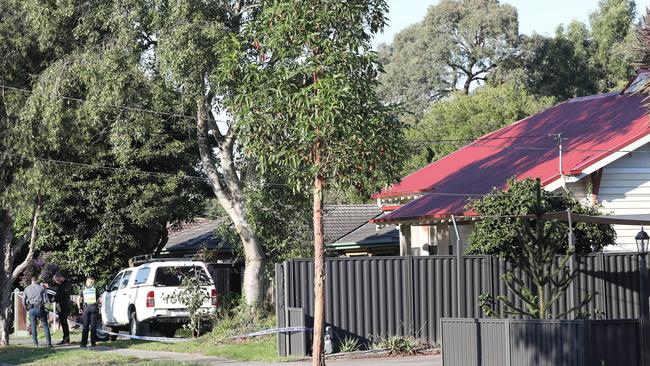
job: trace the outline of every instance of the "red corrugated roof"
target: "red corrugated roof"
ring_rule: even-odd
[[[452,215],[472,214],[464,209],[468,198],[467,194],[486,194],[493,188],[504,188],[507,180],[514,175],[520,178],[540,178],[544,186],[559,178],[558,150],[552,136],[561,133],[564,139],[563,172],[568,175],[580,174],[583,170],[650,133],[649,119],[645,105],[645,96],[611,93],[574,99],[562,103],[485,136],[447,156],[411,174],[387,189],[375,194],[372,198],[384,198],[404,196],[425,192],[424,196],[409,203],[383,217],[380,221],[388,221],[443,217]]]

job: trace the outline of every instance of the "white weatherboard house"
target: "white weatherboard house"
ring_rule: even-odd
[[[647,95],[635,94],[635,90],[650,78],[650,74],[641,73],[624,91],[578,98],[566,101],[480,138],[451,154],[403,178],[401,182],[373,195],[386,214],[373,221],[379,225],[394,224],[400,225],[400,254],[408,255],[451,254],[455,252],[456,232],[452,223],[452,215],[456,222],[461,242],[466,246],[477,214],[464,208],[469,199],[480,197],[495,188],[504,188],[509,177],[539,178],[547,191],[569,189],[586,204],[601,203],[603,213],[616,214],[650,214],[650,119]],[[631,226],[616,226],[618,245],[607,247],[607,251],[636,251],[634,237],[640,228]]]

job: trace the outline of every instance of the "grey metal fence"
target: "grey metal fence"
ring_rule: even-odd
[[[497,258],[489,256],[462,256],[459,261],[456,256],[429,256],[423,257],[326,258],[326,292],[325,317],[327,325],[331,326],[339,339],[350,336],[359,338],[363,342],[368,342],[374,337],[385,337],[395,335],[414,335],[427,343],[441,343],[440,319],[454,317],[484,318],[479,305],[479,296],[484,293],[495,296],[504,295],[516,301],[515,297],[506,287],[500,276],[509,269],[509,264]],[[592,296],[585,310],[592,314],[596,312],[606,319],[639,318],[639,285],[638,258],[636,253],[602,253],[577,258],[579,275],[575,283],[577,301]],[[309,260],[290,260],[276,266],[276,303],[279,326],[286,326],[286,307],[303,308],[307,324],[313,321],[313,262]],[[564,296],[552,310],[557,313],[570,307],[568,296]],[[497,305],[496,312],[502,312],[501,308]]]
[[[443,364],[447,366],[463,366],[467,365],[490,366],[530,365],[549,366],[559,365],[574,366],[601,365],[641,365],[640,321],[636,319],[600,320],[570,320],[464,319],[445,318],[441,320],[443,340]]]

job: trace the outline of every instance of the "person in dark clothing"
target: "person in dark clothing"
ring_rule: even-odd
[[[54,277],[54,281],[57,285],[56,294],[54,300],[57,305],[57,313],[61,328],[63,332],[63,340],[57,344],[69,344],[70,340],[68,323],[67,319],[70,313],[70,298],[72,290],[72,285],[70,281],[58,272]]]
[[[81,289],[77,303],[80,313],[83,314],[83,320],[82,337],[80,347],[86,347],[88,340],[88,334],[90,330],[91,347],[95,347],[97,339],[96,326],[99,313],[99,309],[98,305],[100,301],[99,294],[95,287],[93,276],[89,275],[86,280],[85,286]]]

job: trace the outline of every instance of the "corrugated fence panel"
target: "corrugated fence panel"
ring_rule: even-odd
[[[307,341],[306,332],[302,332],[293,332],[288,334],[285,346],[287,349],[286,354],[288,355],[307,356]],[[305,326],[305,319],[304,310],[301,308],[296,308],[288,307],[286,313],[287,327],[300,327]]]
[[[591,298],[586,307],[581,310],[584,313],[592,314],[604,313],[603,307],[601,303],[602,299],[602,289],[600,288],[602,283],[603,270],[601,266],[602,256],[598,255],[580,256],[577,261],[577,267],[580,273],[575,280],[575,284],[579,301],[583,301],[584,299]],[[565,308],[570,304],[566,303]]]
[[[571,366],[621,365],[641,365],[641,354],[639,320],[540,320],[496,319],[446,318],[441,320],[444,340],[442,351],[444,366],[455,366],[478,365],[485,366],[500,365]]]
[[[622,254],[609,254],[605,255],[605,266],[604,281],[606,296],[606,309],[605,314],[608,319],[624,319],[637,318],[639,315],[639,299],[638,295],[639,289],[638,256],[636,254],[624,253]]]
[[[641,351],[640,322],[637,318],[627,320],[593,320],[589,322],[589,334],[591,347],[590,358],[590,364],[595,365],[641,365]]]
[[[510,364],[515,365],[529,365],[544,366],[567,365],[582,365],[585,354],[579,350],[584,349],[583,321],[555,320],[536,321],[532,320],[508,320],[510,340]]]
[[[275,294],[276,316],[278,327],[285,327],[287,323],[285,316],[285,308],[286,310],[284,295],[285,297],[286,292],[284,284],[285,280],[284,277],[284,264],[275,264]],[[287,338],[284,334],[277,334],[277,341],[279,356],[289,356],[286,348]]]
[[[409,322],[407,317],[410,313],[405,300],[412,295],[406,292],[407,284],[411,278],[406,267],[404,258],[393,258],[380,261],[368,261],[350,258],[345,260],[326,260],[326,286],[327,290],[326,307],[332,309],[326,313],[326,323],[334,327],[337,337],[354,336],[366,340],[374,336],[385,337],[389,335],[403,335],[412,333],[410,329],[405,329]],[[309,316],[314,315],[310,311]]]
[[[480,360],[478,330],[480,325],[477,319],[444,319],[441,323],[442,334],[445,340],[443,347],[443,365],[481,365]]]
[[[336,339],[353,336],[367,342],[376,337],[385,337],[393,335],[413,335],[430,343],[441,343],[440,319],[450,317],[484,317],[479,304],[480,294],[490,294],[495,299],[500,295],[505,296],[519,307],[523,307],[522,301],[507,288],[501,277],[513,266],[495,257],[483,256],[463,256],[461,260],[462,282],[458,281],[457,257],[453,256],[421,256],[410,257],[327,258],[326,263],[326,293],[325,314],[326,322],[334,328]],[[639,286],[638,257],[636,253],[608,253],[584,256],[577,259],[578,276],[574,283],[578,300],[592,297],[586,308],[582,310],[593,318],[620,319],[630,319],[639,317]],[[313,262],[309,260],[290,260],[276,268],[278,288],[277,299],[278,306],[303,308],[308,328],[313,325]],[[555,315],[570,308],[569,296],[566,292],[551,309]],[[497,301],[494,309],[504,317],[517,318],[505,314],[503,306]],[[519,270],[514,274],[530,284],[524,273]]]
[[[456,267],[456,258],[451,256],[433,256],[431,257],[412,257],[413,288],[414,324],[415,336],[430,343],[440,342],[439,320],[444,317],[457,317],[457,298],[458,294],[456,283],[457,272]]]
[[[479,298],[481,294],[490,292],[489,283],[489,274],[488,270],[489,266],[489,262],[485,256],[464,256],[463,259],[464,263],[465,281],[465,293],[463,307],[464,305],[464,317],[482,317],[483,315],[480,306]]]
[[[480,327],[478,335],[481,347],[479,348],[480,352],[481,365],[486,366],[500,366],[507,365],[509,361],[508,354],[509,346],[507,340],[504,336],[506,329],[506,324],[499,320],[479,319]]]

